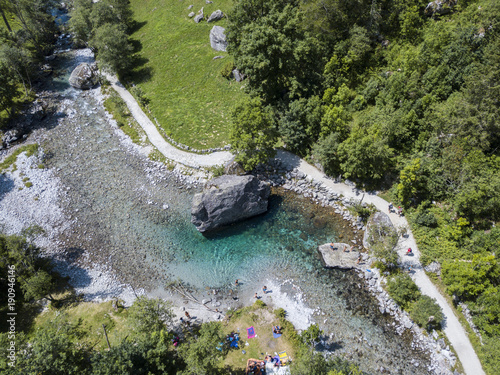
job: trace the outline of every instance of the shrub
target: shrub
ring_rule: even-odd
[[[410,312],[411,317],[419,326],[426,327],[429,331],[434,328],[439,328],[443,319],[443,314],[441,308],[437,303],[436,300],[424,295],[419,298],[411,307]]]
[[[225,174],[225,169],[223,165],[217,165],[211,168],[213,175],[214,178],[219,177]]]
[[[413,281],[409,275],[405,274],[401,274],[394,277],[389,280],[388,279],[387,288],[390,295],[396,302],[400,306],[404,309],[408,309],[412,302],[416,301],[420,296],[421,294],[417,286]]]
[[[274,313],[278,319],[285,319],[286,315],[286,311],[282,308],[277,308],[279,309],[274,310]]]
[[[141,88],[137,86],[133,86],[131,90],[133,95],[135,96],[142,107],[148,107],[146,106],[150,103],[150,99],[149,99]]]
[[[436,218],[431,212],[427,211],[422,211],[417,214],[415,218],[415,223],[421,226],[427,226],[425,227],[435,228],[437,225],[437,220]]]
[[[266,307],[266,304],[262,301],[259,299],[255,301],[254,305],[259,308],[263,308]]]
[[[221,75],[228,80],[232,78],[233,74],[232,72],[235,68],[234,62],[230,61],[229,61],[222,67],[221,71]]]

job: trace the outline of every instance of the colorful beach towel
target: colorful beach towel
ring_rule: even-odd
[[[250,326],[252,327],[247,328],[248,338],[254,338],[256,336],[255,331],[253,326]]]

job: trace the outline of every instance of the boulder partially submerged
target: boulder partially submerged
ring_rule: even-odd
[[[268,208],[268,198],[270,194],[270,185],[251,176],[224,175],[208,182],[205,187],[202,193],[196,194],[193,198],[191,214],[191,221],[200,232],[207,232],[266,212]]]
[[[351,249],[353,248],[349,245],[344,243],[328,243],[319,246],[318,250],[322,256],[323,261],[325,268],[329,268],[346,269],[344,270],[352,269],[357,267],[358,258],[360,257],[360,252]]]
[[[98,81],[97,68],[95,64],[81,63],[72,71],[69,80],[70,85],[75,88],[84,90],[89,89],[96,85]]]

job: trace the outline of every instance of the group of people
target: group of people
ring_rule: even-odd
[[[389,203],[388,208],[389,213],[394,212],[396,212],[396,209],[395,211],[393,203]],[[400,206],[399,205],[397,209],[397,213],[399,216],[403,216],[403,208]]]
[[[185,310],[185,315],[186,319],[182,317],[181,316],[180,320],[183,325],[190,326],[191,323],[190,322],[192,318],[191,318],[190,314],[186,311]]]
[[[262,374],[266,374],[266,370],[265,363],[264,361],[252,359],[248,361],[247,366],[247,374],[251,374],[255,375]]]

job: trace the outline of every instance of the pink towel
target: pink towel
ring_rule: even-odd
[[[252,327],[247,328],[248,338],[254,338],[256,336],[255,331],[253,326],[250,326]]]

